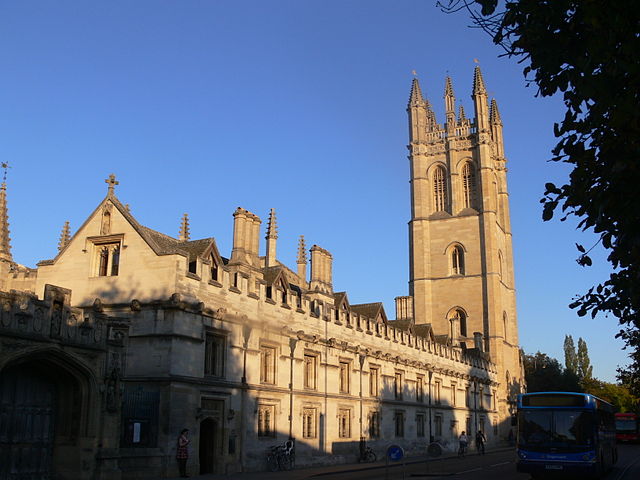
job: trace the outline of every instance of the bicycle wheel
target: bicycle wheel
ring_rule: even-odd
[[[281,470],[286,471],[291,470],[292,466],[290,456],[285,454],[282,454],[278,456],[278,463]]]
[[[267,466],[269,471],[274,472],[278,471],[279,470],[279,466],[277,457],[275,455],[269,454],[267,457]]]
[[[375,462],[377,459],[376,455],[373,451],[369,451],[365,453],[365,461],[371,463]]]

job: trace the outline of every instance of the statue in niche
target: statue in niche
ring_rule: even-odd
[[[108,202],[104,207],[102,217],[101,227],[100,234],[103,235],[109,235],[111,232],[111,215],[112,205]]]
[[[51,336],[60,336],[61,334],[62,311],[62,307],[59,303],[55,302],[53,306],[51,320]]]
[[[117,412],[119,406],[120,388],[120,369],[117,367],[113,367],[105,383],[105,407],[107,411],[112,413]]]

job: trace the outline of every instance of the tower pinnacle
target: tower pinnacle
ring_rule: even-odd
[[[496,100],[492,99],[491,101],[490,108],[489,120],[491,124],[497,124],[502,125],[501,119]]]
[[[473,92],[472,93],[473,96],[480,95],[487,95],[486,89],[480,68],[479,66],[476,66],[474,70]]]
[[[414,77],[412,83],[409,101],[409,106],[424,105],[425,100],[422,94],[419,82],[417,77]]]
[[[276,242],[278,237],[277,233],[277,229],[275,209],[271,208],[270,211],[266,234],[267,245],[266,258],[266,266],[268,267],[277,266],[276,247]]]
[[[179,232],[179,240],[183,242],[186,242],[190,240],[189,222],[188,215],[187,213],[184,213],[181,222],[181,224]]]
[[[65,221],[60,236],[58,246],[58,251],[60,251],[66,247],[70,240],[70,226],[69,221]]]
[[[0,260],[12,261],[12,258],[10,245],[9,228],[6,195],[6,182],[7,170],[9,166],[7,162],[2,162],[0,165],[3,169],[3,180],[0,186]]]
[[[298,246],[297,267],[298,265],[298,275],[301,279],[306,280],[306,269],[307,263],[306,246],[304,236],[300,235]]]
[[[278,238],[277,233],[277,227],[275,209],[271,207],[268,222],[266,236],[267,239],[272,238],[276,239]]]

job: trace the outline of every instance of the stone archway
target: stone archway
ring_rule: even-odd
[[[57,362],[55,354],[39,353],[17,359],[0,370],[0,480],[10,480],[28,478],[33,480],[55,478],[80,478],[88,472],[83,472],[81,438],[87,435],[88,385],[84,378],[63,362]]]

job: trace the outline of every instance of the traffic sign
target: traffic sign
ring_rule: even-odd
[[[387,457],[392,461],[400,461],[404,456],[404,452],[403,448],[397,445],[392,445],[388,447],[387,452]]]

